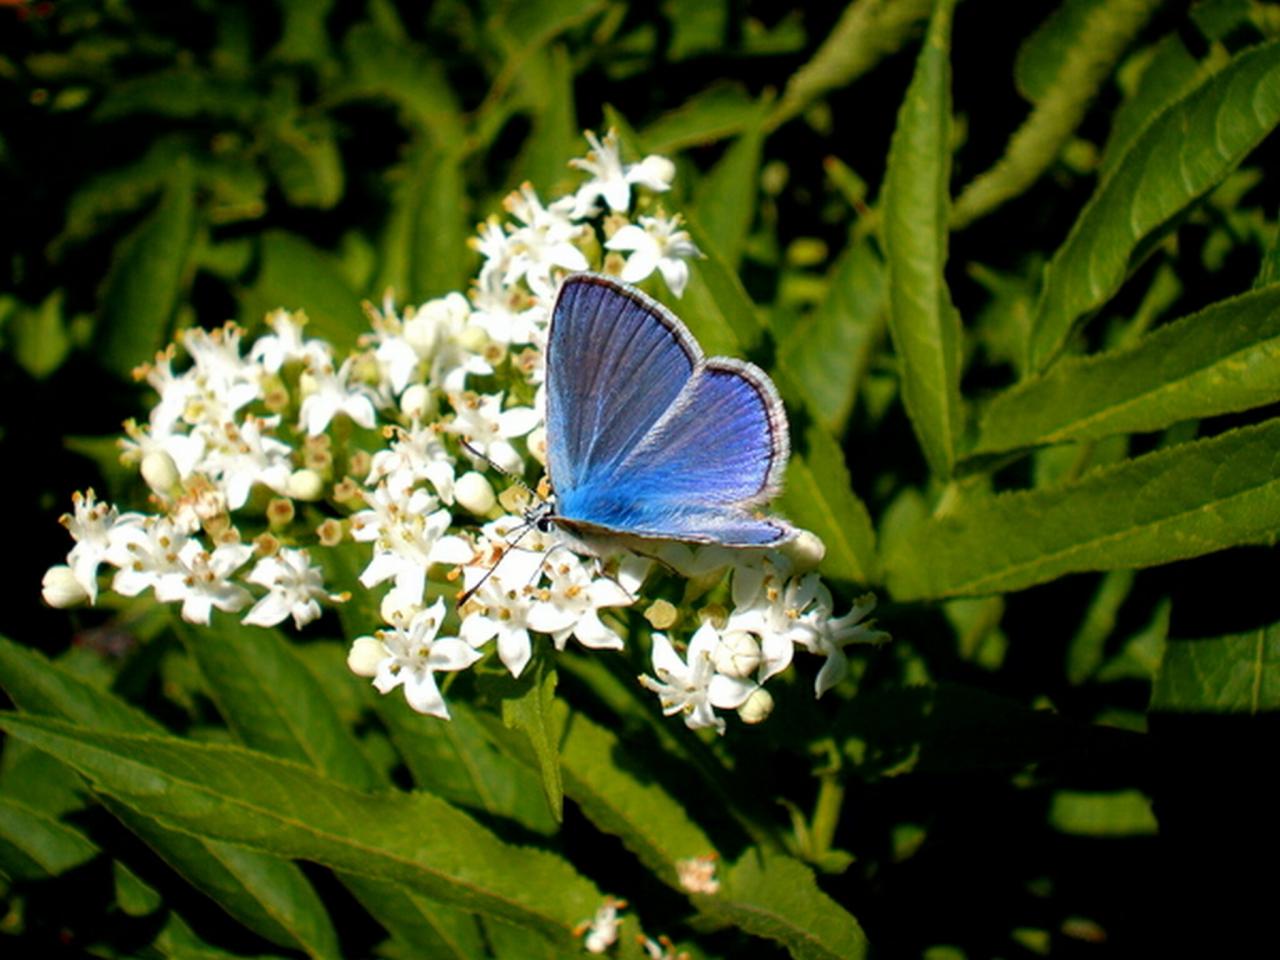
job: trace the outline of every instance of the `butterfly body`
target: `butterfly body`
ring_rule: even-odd
[[[795,531],[781,520],[759,515],[760,508],[778,492],[789,452],[788,426],[780,397],[767,375],[752,364],[728,358],[706,358],[685,325],[662,305],[630,285],[596,274],[574,274],[564,281],[553,313],[546,356],[548,474],[556,501],[532,519],[541,526],[552,522],[585,541],[670,540],[741,547],[771,547],[791,538]]]

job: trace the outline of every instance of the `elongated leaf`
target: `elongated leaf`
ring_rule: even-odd
[[[108,797],[103,805],[195,886],[216,901],[237,921],[282,946],[300,949],[313,956],[337,956],[337,938],[324,907],[298,867],[278,857],[179,832]],[[156,722],[127,703],[48,662],[37,653],[0,637],[0,677],[7,693],[24,711],[82,722],[98,730],[145,734],[161,730]]]
[[[542,195],[552,197],[568,191],[580,178],[568,165],[568,161],[584,148],[574,104],[573,69],[569,54],[565,47],[557,44],[530,58],[521,79],[522,91],[531,104],[534,113],[530,135],[526,140],[516,167],[521,181],[528,181],[536,185]]]
[[[1035,445],[1096,438],[1119,433],[1154,431],[1184,420],[1249,409],[1280,400],[1280,287],[1271,286],[1213,305],[1198,313],[1162,327],[1128,347],[1089,357],[1066,359],[1041,376],[1027,381],[995,397],[983,416],[974,452],[991,453]]]
[[[708,355],[743,356],[759,343],[763,328],[756,308],[737,275],[728,265],[720,254],[718,240],[706,233],[697,218],[689,218],[688,229],[694,241],[705,257],[690,263],[690,280],[682,298],[677,302],[668,297],[667,302],[688,325]]]
[[[46,813],[27,806],[0,794],[0,865],[7,875],[34,878],[56,875],[90,860],[100,852],[99,848],[80,832]]]
[[[1150,708],[1152,712],[1241,714],[1256,715],[1263,712],[1280,710],[1280,624],[1273,625],[1246,633],[1203,639],[1170,641],[1153,687]]]
[[[1155,835],[1158,831],[1158,825],[1151,809],[1150,801],[1135,789],[1105,793],[1062,790],[1054,794],[1048,815],[1049,824],[1058,831],[1069,834],[1096,837]]]
[[[904,402],[926,459],[934,473],[947,477],[953,468],[962,421],[960,392],[961,336],[959,317],[952,305],[944,274],[947,253],[951,130],[949,43],[953,2],[942,0],[937,5],[905,99],[899,113],[885,174],[883,239],[886,248],[890,305],[889,326],[900,361]]]
[[[291,117],[275,123],[265,153],[267,161],[284,196],[291,205],[327,209],[332,207],[341,199],[344,187],[344,171],[334,134],[328,125],[314,121],[302,124]]]
[[[886,560],[889,588],[898,599],[988,594],[1024,588],[1071,572],[1142,567],[1210,553],[1236,545],[1270,541],[1280,524],[1280,423],[1279,419],[1204,440],[1186,443],[1094,472],[1058,488],[977,497],[929,520]]]
[[[728,269],[736,271],[755,215],[759,190],[759,177],[763,140],[763,135],[758,122],[747,127],[700,183],[694,199],[694,206],[700,226],[708,235],[717,239],[719,251]]]
[[[1158,237],[1178,216],[1225,178],[1280,120],[1280,42],[1273,42],[1238,55],[1230,64],[1183,99],[1168,108],[1144,130],[1090,200],[1046,270],[1045,284],[1032,327],[1030,355],[1032,368],[1043,368],[1058,354],[1077,322],[1107,302]]]
[[[344,35],[344,49],[349,69],[329,93],[335,98],[372,98],[385,99],[399,107],[406,120],[441,144],[458,143],[465,133],[459,107],[443,67],[443,62],[425,49],[370,24],[358,24]]]
[[[370,790],[380,782],[323,690],[277,630],[242,625],[230,617],[215,617],[210,626],[197,629],[181,623],[176,630],[201,672],[222,715],[241,742],[275,756],[298,761],[350,786]]]
[[[752,97],[738,86],[721,84],[709,88],[695,95],[678,108],[660,117],[641,131],[640,138],[648,151],[664,154],[674,154],[690,147],[712,142],[737,134],[749,128],[759,117],[760,107]]]
[[[511,680],[504,674],[491,682],[491,688],[499,691],[503,722],[508,728],[519,731],[525,735],[535,757],[550,811],[557,822],[563,820],[563,788],[559,749],[567,708],[554,696],[558,677],[555,669],[544,656],[535,658],[526,675],[519,683]]]
[[[811,415],[835,437],[842,436],[853,410],[857,392],[885,326],[886,287],[884,266],[868,239],[846,248],[833,267],[826,297],[807,320],[797,325],[778,345],[778,363],[804,399]]]
[[[724,872],[722,891],[715,896],[695,895],[693,899],[704,913],[726,920],[751,933],[783,944],[796,960],[855,960],[866,955],[870,946],[856,919],[819,888],[810,869],[796,859],[755,847]]]
[[[304,768],[237,747],[197,745],[166,736],[110,734],[50,719],[4,714],[0,726],[14,736],[58,757],[92,780],[96,787],[148,815],[191,833],[404,883],[440,901],[538,929],[551,940],[570,945],[577,921],[592,914],[602,896],[562,860],[545,852],[505,845],[462,813],[426,794],[368,794],[346,788]]]
[[[1057,77],[1072,47],[1077,44],[1093,9],[1104,4],[1107,0],[1063,0],[1041,24],[1020,46],[1014,65],[1014,79],[1020,93],[1029,101],[1036,102],[1046,95]]]
[[[818,535],[827,547],[821,570],[828,576],[841,581],[865,584],[875,582],[878,576],[874,530],[867,509],[853,491],[841,447],[820,427],[811,425],[804,436],[805,448],[803,454],[794,454],[788,466],[785,489],[777,504],[795,524]]]
[[[149,361],[168,339],[171,318],[177,305],[187,267],[187,256],[195,231],[194,178],[190,164],[181,159],[174,167],[157,206],[130,236],[121,242],[104,287],[97,339],[102,362],[122,376],[140,363]]]
[[[1118,611],[1132,590],[1135,574],[1131,571],[1112,571],[1103,578],[1083,620],[1069,644],[1066,663],[1067,680],[1073,684],[1081,684],[1095,673],[1103,660],[1106,641],[1115,628]]]
[[[562,746],[566,791],[598,829],[617,836],[657,877],[676,889],[681,889],[676,869],[677,860],[714,855],[715,848],[703,832],[689,817],[682,805],[653,780],[639,778],[619,764],[624,752],[616,736],[578,713],[570,718]]]
[[[1160,114],[1164,108],[1187,93],[1204,78],[1199,66],[1179,34],[1170,34],[1157,43],[1132,95],[1124,101],[1114,115],[1109,136],[1105,145],[1100,172],[1107,177],[1144,127]]]

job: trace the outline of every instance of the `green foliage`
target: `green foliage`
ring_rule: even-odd
[[[616,1],[199,4],[179,18],[154,5],[0,4],[0,195],[4,195],[0,440],[15,488],[9,542],[34,552],[0,624],[3,747],[0,758],[0,954],[123,956],[561,957],[581,954],[581,930],[609,896],[627,899],[616,957],[642,957],[635,934],[668,935],[693,958],[790,957],[1236,954],[1267,931],[1250,872],[1206,855],[1243,837],[1257,862],[1280,850],[1272,789],[1244,775],[1266,763],[1280,706],[1280,600],[1270,588],[1280,521],[1280,165],[1280,18],[1269,3],[1064,0],[1050,5],[858,0],[839,8],[738,3],[630,5]],[[793,452],[776,510],[821,538],[838,614],[873,587],[888,645],[845,647],[850,677],[813,702],[814,657],[798,646],[767,723],[700,738],[638,688],[650,623],[605,611],[628,639],[623,653],[538,650],[519,680],[491,668],[444,679],[452,720],[426,718],[346,670],[350,640],[374,632],[378,598],[364,590],[305,633],[247,627],[226,615],[199,629],[118,596],[70,616],[36,608],[38,569],[60,562],[68,543],[54,523],[73,488],[146,491],[107,433],[142,409],[129,375],[187,326],[259,325],[277,307],[306,312],[307,334],[353,349],[369,329],[366,302],[417,303],[468,289],[480,260],[467,239],[526,180],[546,199],[581,184],[582,129],[618,130],[626,162],[661,152],[678,164],[677,187],[652,205],[681,215],[701,252],[679,301],[657,276],[643,284],[685,319],[708,354],[747,358],[770,372],[787,402]],[[326,559],[332,581],[356,582],[368,545],[346,543]],[[731,587],[690,581],[711,615],[731,606]],[[715,887],[689,882],[689,866],[715,864]],[[314,527],[330,505],[296,503]],[[431,581],[450,608],[457,584]]]

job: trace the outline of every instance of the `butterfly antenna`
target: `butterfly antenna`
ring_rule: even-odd
[[[502,561],[512,549],[514,549],[533,528],[532,524],[526,523],[521,526],[513,539],[508,541],[504,546],[501,554],[476,583],[458,596],[457,604],[459,608],[463,607],[495,572]]]
[[[522,487],[531,497],[539,500],[543,499],[522,477],[506,469],[469,443],[466,439],[462,438],[459,442],[471,455],[485,462],[498,473]]]

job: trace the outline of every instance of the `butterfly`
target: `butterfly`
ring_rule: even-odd
[[[546,432],[548,480],[555,499],[538,505],[528,520],[543,531],[554,524],[587,543],[633,538],[743,547],[772,547],[793,538],[796,530],[781,520],[758,514],[761,507],[779,492],[789,453],[789,428],[780,395],[768,375],[750,362],[720,357],[707,358],[685,324],[661,304],[631,285],[600,274],[576,273],[564,279],[553,311],[546,350]]]

